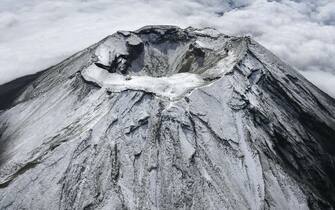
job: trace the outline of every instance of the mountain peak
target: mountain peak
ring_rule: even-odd
[[[335,203],[335,108],[335,101],[310,83],[293,69],[249,37],[234,37],[225,35],[211,28],[198,29],[192,28],[181,29],[173,26],[147,26],[135,31],[120,31],[81,51],[60,63],[40,73],[0,86],[0,98],[13,97],[2,105],[0,115],[0,208],[23,209],[234,209],[331,209]]]
[[[195,88],[211,84],[233,69],[246,49],[246,42],[243,38],[239,39],[221,34],[214,29],[209,28],[201,29],[196,29],[190,28],[183,30],[177,27],[169,26],[146,26],[134,32],[122,31],[110,36],[103,40],[95,50],[94,65],[91,65],[81,72],[84,79],[110,91],[121,91],[129,89],[146,91],[171,100],[179,99],[191,91]]]

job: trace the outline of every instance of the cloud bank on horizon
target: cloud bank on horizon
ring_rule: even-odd
[[[249,35],[269,49],[282,59],[300,71],[304,76],[330,95],[335,96],[335,0],[182,0],[178,1],[168,0],[125,0],[121,1],[111,0],[1,0],[0,5],[0,84],[21,76],[39,71],[57,63],[74,53],[96,42],[118,30],[133,30],[149,24],[168,24],[183,27],[193,26],[198,27],[212,26],[224,33],[231,35]]]

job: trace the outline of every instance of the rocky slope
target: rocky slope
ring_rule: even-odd
[[[120,31],[108,37],[62,62],[40,73],[0,86],[1,109],[0,114],[0,209],[333,209],[335,202],[335,101],[307,81],[294,70],[250,38],[226,36],[210,28],[200,29],[189,28],[183,29],[171,26],[148,26],[133,32]]]

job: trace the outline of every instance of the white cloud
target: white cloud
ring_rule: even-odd
[[[325,92],[332,96],[335,96],[335,75],[332,74],[327,72],[317,71],[300,71],[300,72],[303,76],[321,89]]]
[[[171,24],[183,27],[192,26],[214,26],[226,34],[239,35],[250,35],[287,62],[302,71],[314,72],[320,72],[320,79],[325,82],[315,82],[324,90],[331,88],[331,80],[329,75],[335,75],[335,2],[331,0],[240,0],[236,1],[230,0],[125,0],[121,1],[111,0],[47,0],[43,1],[35,0],[0,0],[0,84],[16,77],[35,72],[48,67],[58,62],[72,54],[94,43],[118,30],[132,30],[148,24]],[[322,77],[322,72],[328,72],[328,77]]]

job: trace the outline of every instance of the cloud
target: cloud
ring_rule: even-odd
[[[320,70],[335,73],[335,59],[331,59],[335,54],[335,25],[329,25],[329,15],[322,16],[323,12],[317,12],[318,10],[322,11],[325,6],[311,5],[307,1],[295,2],[290,1],[272,2],[264,3],[264,1],[257,1],[246,9],[228,13],[223,18],[222,24],[219,26],[228,33],[252,35],[257,40],[290,64],[301,70],[312,71]]]
[[[335,75],[335,2],[331,0],[236,0],[185,0],[181,1],[165,0],[125,0],[121,1],[99,0],[48,0],[44,1],[34,0],[0,0],[0,84],[23,75],[39,71],[52,65],[80,50],[119,30],[132,30],[148,24],[167,24],[178,25],[182,27],[193,26],[214,26],[226,34],[235,35],[250,35],[285,61],[300,70],[310,72],[315,75],[320,72],[321,78],[326,86],[314,80],[321,89],[326,90],[331,87],[331,80],[329,75]],[[325,73],[329,77],[322,77]]]
[[[321,89],[325,92],[332,96],[335,96],[335,75],[332,74],[327,72],[317,71],[300,71],[300,72],[303,76]]]

